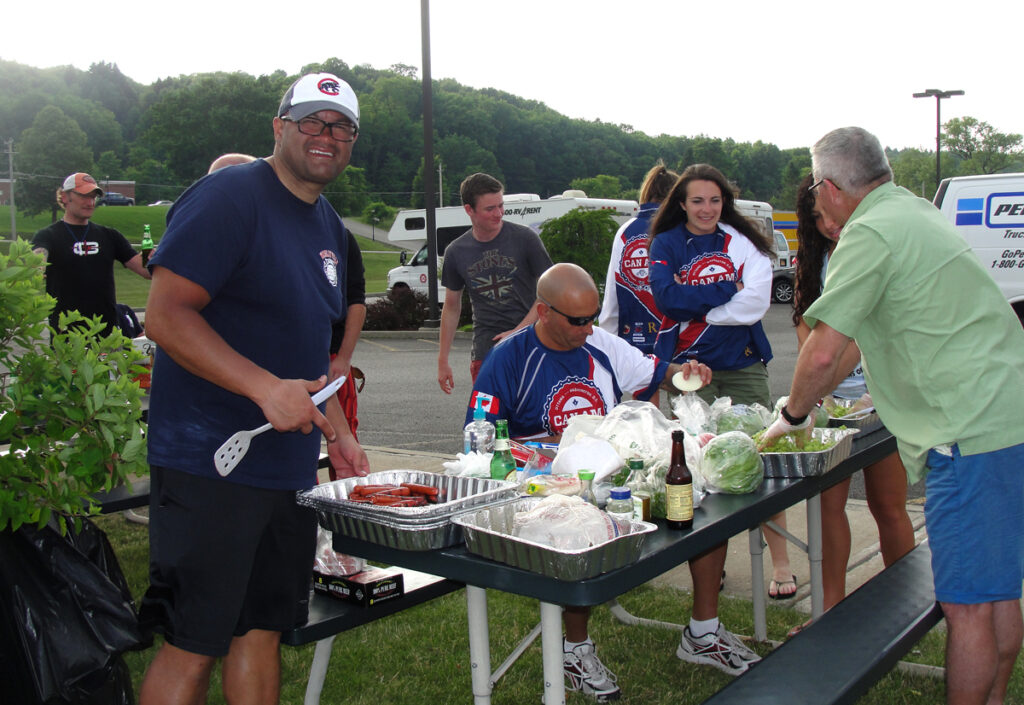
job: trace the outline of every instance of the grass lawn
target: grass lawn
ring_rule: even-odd
[[[158,244],[164,232],[168,206],[137,206],[133,207],[101,206],[95,212],[93,221],[117,229],[137,248],[142,236],[144,223],[150,225],[153,240]],[[354,236],[361,250],[374,252],[391,251],[386,254],[366,253],[363,257],[367,293],[385,292],[387,284],[387,272],[398,265],[400,248],[359,236]],[[148,296],[149,282],[123,267],[114,266],[114,275],[118,301],[136,308],[144,308]],[[18,213],[17,228],[20,237],[30,239],[35,232],[51,223],[49,213],[29,217]],[[9,238],[10,206],[0,206],[0,231],[4,239]]]
[[[471,701],[465,599],[461,591],[339,635],[336,640],[322,698],[324,704],[376,705],[380,703],[430,704]],[[715,670],[682,663],[675,656],[678,634],[665,630],[630,627],[615,622],[606,608],[595,608],[590,625],[603,660],[618,676],[623,691],[622,704],[683,705],[701,702],[729,682],[729,677]],[[489,599],[492,658],[495,666],[540,619],[536,601],[490,590]],[[109,535],[136,598],[146,589],[147,529],[116,515],[98,518],[97,524]],[[933,705],[944,701],[944,685],[940,679],[913,677],[894,670],[859,701],[859,705]],[[495,705],[537,702],[542,697],[540,643],[536,641],[498,684],[491,699]],[[691,594],[673,589],[644,586],[622,596],[619,601],[634,614],[676,623],[689,617]],[[282,703],[301,703],[313,655],[313,645],[298,648],[282,647]],[[720,612],[724,623],[739,633],[750,634],[753,630],[749,601],[722,597]],[[912,651],[907,660],[936,666],[943,665],[944,631],[934,629]],[[796,611],[768,606],[769,638],[783,640],[787,629],[806,618]],[[137,688],[156,647],[125,655]],[[1024,668],[1018,659],[1006,703],[1024,702]],[[218,674],[211,688],[209,704],[224,703]],[[594,702],[572,692],[566,697],[569,703]],[[767,654],[768,646],[757,645],[756,650]]]

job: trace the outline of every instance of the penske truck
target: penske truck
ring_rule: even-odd
[[[991,274],[1020,319],[1024,322],[1024,173],[1015,173],[947,178],[942,181],[933,200],[934,205],[952,222],[984,266]]]

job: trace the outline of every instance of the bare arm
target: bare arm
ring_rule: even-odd
[[[138,254],[124,264],[124,266],[133,272],[148,280],[152,278],[148,269],[142,265],[142,254]]]
[[[786,406],[788,413],[794,417],[804,416],[810,413],[820,398],[834,389],[836,378],[842,379],[853,367],[852,363],[846,370],[840,367],[845,352],[850,345],[850,338],[819,321],[801,345],[790,393]]]
[[[441,317],[438,360],[438,382],[441,389],[448,394],[452,393],[454,386],[454,379],[452,370],[449,363],[449,355],[461,312],[462,290],[446,289],[445,299]]]
[[[858,346],[851,339],[847,338],[847,344],[845,348],[841,353],[837,364],[836,375],[832,382],[830,389],[835,389],[850,373],[856,367],[860,360],[861,355]],[[798,350],[802,348],[803,344],[811,333],[811,328],[801,319],[796,329],[798,340]]]
[[[353,304],[348,307],[344,325],[343,338],[336,357],[331,363],[329,377],[332,380],[342,375],[348,375],[354,350],[358,341],[366,316],[366,304]]]
[[[308,434],[314,425],[320,428],[330,443],[336,440],[335,430],[324,415],[311,403],[310,394],[322,388],[326,381],[326,375],[317,380],[283,379],[260,367],[231,348],[199,313],[211,300],[205,289],[165,268],[156,266],[146,309],[147,336],[153,340],[183,368],[227,390],[246,397],[259,405],[268,421],[279,431],[299,430]]]
[[[338,430],[337,439],[328,442],[327,449],[331,464],[338,474],[339,479],[356,476],[366,476],[369,472],[369,464],[367,456],[351,432],[346,417],[336,394],[332,394],[325,404],[325,414],[332,427]]]
[[[538,320],[538,302],[535,301],[523,319],[512,329],[500,333],[492,337],[496,344],[508,336],[525,327],[531,325]]]

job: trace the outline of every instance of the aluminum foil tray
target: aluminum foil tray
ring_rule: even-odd
[[[656,530],[657,526],[648,522],[632,521],[633,532],[587,549],[563,550],[521,539],[510,534],[514,515],[533,506],[538,499],[521,499],[511,502],[463,514],[454,518],[452,522],[463,529],[467,550],[486,558],[561,580],[570,581],[585,579],[629,565],[638,559],[647,534]]]
[[[425,551],[451,546],[462,542],[462,529],[451,522],[453,516],[493,504],[512,501],[515,497],[515,483],[479,478],[465,478],[412,470],[394,470],[322,484],[297,494],[297,503],[317,509],[320,525],[338,534],[402,550]],[[408,482],[438,487],[441,501],[421,507],[407,507],[369,506],[348,501],[348,493],[356,484],[399,484]]]
[[[438,518],[449,518],[454,513],[498,501],[510,499],[516,496],[516,483],[490,479],[459,477],[430,472],[407,470],[392,470],[320,484],[313,488],[299,493],[298,502],[314,509],[370,519],[385,518],[389,520],[413,524],[418,523],[431,523]],[[399,484],[406,482],[439,488],[439,503],[417,507],[406,507],[372,506],[348,501],[349,492],[355,485],[378,484]]]
[[[869,433],[883,426],[877,411],[872,408],[866,413],[862,411],[850,416],[836,417],[829,416],[829,427],[843,427],[857,429],[864,433]],[[857,400],[839,399],[834,399],[836,406],[851,407]]]
[[[849,456],[852,448],[852,436],[859,432],[859,429],[815,428],[812,433],[817,440],[838,440],[835,445],[823,451],[780,453],[761,453],[765,468],[764,473],[766,478],[795,478],[820,476]]]

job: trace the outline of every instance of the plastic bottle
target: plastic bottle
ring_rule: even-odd
[[[686,463],[684,443],[684,431],[672,431],[671,463],[665,480],[666,484],[667,526],[671,529],[687,529],[693,526],[693,517],[692,475]]]
[[[582,488],[580,496],[583,500],[597,507],[597,500],[592,487],[592,483],[596,472],[588,470],[579,470],[578,475],[582,483]]]
[[[650,521],[650,495],[643,492],[631,493],[633,505],[633,519],[639,521]],[[640,458],[632,458],[627,461],[627,466],[630,472],[628,478],[631,482],[639,477],[639,472],[643,470],[643,460]]]
[[[507,420],[498,418],[495,431],[494,449],[490,464],[490,475],[492,479],[504,480],[512,472],[516,471],[516,464],[512,455],[507,426]]]
[[[613,487],[610,492],[610,497],[605,507],[605,511],[611,516],[616,519],[628,523],[634,519],[634,507],[630,489],[627,487]]]
[[[495,426],[487,420],[485,411],[479,401],[474,411],[474,420],[464,427],[464,452],[467,453],[475,451],[479,453],[493,453],[495,442]]]

